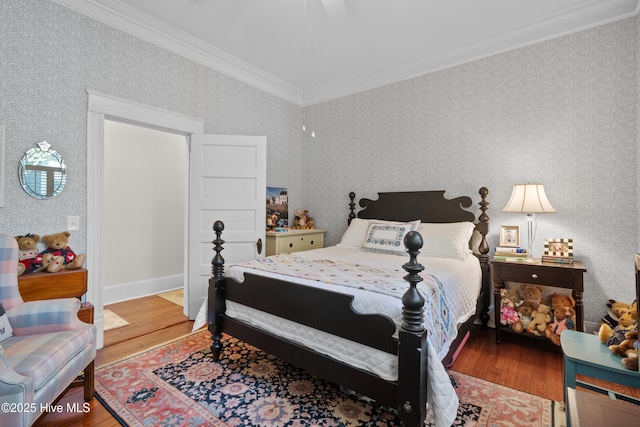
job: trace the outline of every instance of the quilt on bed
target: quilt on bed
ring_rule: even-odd
[[[402,278],[402,269],[390,269],[354,263],[348,263],[331,259],[308,259],[295,255],[283,254],[243,263],[242,266],[287,276],[311,280],[368,291],[401,299],[408,288],[408,282]],[[433,275],[422,273],[420,275],[423,280],[418,287],[425,299],[425,317],[424,326],[430,332],[429,340],[439,354],[444,346],[456,337],[456,320],[451,318],[451,311],[441,282]]]

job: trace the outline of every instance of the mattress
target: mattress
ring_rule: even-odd
[[[395,380],[397,376],[396,356],[266,313],[227,300],[227,316],[232,317],[264,330],[278,333],[278,335],[309,347],[356,367],[372,372],[386,380]],[[422,257],[417,260],[425,267],[423,274],[434,276],[442,285],[450,312],[450,317],[458,325],[469,319],[475,312],[481,284],[481,273],[479,262],[475,256],[470,256],[464,261],[431,257]],[[286,280],[306,285],[353,295],[354,299],[352,306],[355,312],[366,314],[384,314],[391,318],[399,331],[402,320],[402,304],[400,300],[390,296],[356,288],[348,288],[330,283],[288,276]],[[334,246],[316,250],[295,253],[296,257],[314,261],[329,259],[340,260],[344,263],[363,265],[390,270],[397,269],[400,280],[406,273],[400,266],[407,261],[407,257],[366,252],[356,249]],[[283,278],[278,273],[251,269],[241,265],[234,265],[227,270],[226,276],[241,282],[245,272],[276,278]],[[448,353],[451,342],[456,338],[455,333],[437,342],[428,337],[428,342],[441,361]]]
[[[242,305],[227,300],[226,305],[226,315],[312,349],[353,366],[373,373],[386,380],[397,380],[397,357],[388,353]],[[469,319],[475,312],[477,299],[481,288],[481,271],[478,259],[473,255],[464,260],[419,256],[418,261],[426,268],[421,275],[436,277],[448,303],[450,319],[458,325]],[[441,333],[437,340],[432,339],[432,328],[427,339],[429,363],[429,404],[437,421],[450,425],[456,415],[458,400],[441,360],[445,357],[456,335],[456,327],[444,338]],[[385,314],[393,320],[398,331],[402,320],[402,303],[398,298],[353,287],[346,287],[316,280],[286,276],[286,280],[306,285],[350,294],[355,297],[352,306],[355,312],[366,314]],[[401,279],[406,273],[400,266],[408,260],[408,256],[401,256],[366,252],[362,250],[339,246],[295,253],[295,256],[307,261],[315,261],[331,259],[344,263],[368,266],[397,272]],[[267,271],[251,269],[244,265],[233,265],[224,274],[241,282],[245,272],[277,278],[284,278],[279,274]]]

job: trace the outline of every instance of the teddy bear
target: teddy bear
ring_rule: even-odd
[[[629,352],[628,356],[622,360],[623,365],[628,369],[635,371],[639,371],[638,356],[638,351],[637,348],[635,353]]]
[[[619,317],[623,314],[631,312],[631,305],[629,304],[611,299],[609,299],[606,304],[608,308],[608,313],[602,318],[602,322],[607,323],[611,328],[615,328],[617,326]]]
[[[560,294],[554,293],[548,297],[549,303],[552,310],[559,307],[567,307],[574,308],[576,304],[574,298],[570,295]]]
[[[638,301],[636,300],[635,299],[631,306],[631,315],[635,322],[638,322],[639,314],[640,316],[640,311],[638,307]]]
[[[315,220],[308,214],[308,210],[294,210],[294,226],[291,228],[298,229],[315,229]]]
[[[38,271],[38,268],[33,264],[33,260],[38,256],[37,244],[40,239],[39,235],[30,233],[23,236],[14,236],[17,241],[19,250],[18,253],[18,277],[24,273],[30,273]]]
[[[535,309],[533,303],[524,301],[520,304],[517,310],[519,316],[519,320],[512,325],[512,330],[518,333],[520,333],[526,329],[530,323],[532,318],[532,314]]]
[[[541,288],[537,286],[531,285],[526,285],[522,290],[523,298],[525,302],[531,302],[534,306],[534,311],[538,306],[542,301],[542,295],[543,293]]]
[[[610,345],[609,348],[612,353],[620,356],[624,357],[628,356],[629,352],[635,352],[637,355],[637,348],[634,346],[638,339],[638,330],[631,330],[626,333],[624,337],[625,339],[618,344]]]
[[[576,304],[574,298],[570,295],[560,294],[554,293],[548,297],[549,304],[551,308],[552,312],[557,308],[564,307],[568,307],[574,309]],[[574,311],[574,316],[571,317],[574,323],[576,322],[575,313]]]
[[[611,346],[618,345],[625,340],[625,334],[635,328],[635,321],[630,313],[624,313],[619,317],[617,327],[611,328],[607,323],[603,323],[600,327],[598,334],[600,341],[611,348]]]
[[[43,268],[48,272],[56,272],[65,269],[76,269],[81,268],[84,264],[85,258],[85,254],[76,254],[68,245],[68,240],[71,234],[67,231],[44,236],[43,235],[42,240],[48,248],[38,254],[34,260],[35,267]]]
[[[623,357],[622,364],[628,369],[638,371],[638,330],[633,330],[625,333],[625,339],[620,344],[608,346],[612,353]]]
[[[532,312],[532,319],[527,328],[527,332],[537,335],[543,335],[548,325],[551,321],[551,309],[547,304],[540,303],[535,311]]]
[[[575,329],[575,323],[573,319],[575,315],[575,311],[572,307],[559,307],[553,310],[552,322],[548,324],[545,330],[545,336],[556,345],[560,347],[560,336],[563,331],[569,329]]]

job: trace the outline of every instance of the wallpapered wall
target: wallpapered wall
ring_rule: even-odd
[[[637,17],[620,21],[308,108],[307,117],[315,116],[316,139],[300,136],[301,109],[291,104],[45,0],[5,0],[0,3],[0,121],[7,126],[5,207],[0,209],[0,229],[12,233],[36,232],[45,234],[66,229],[66,215],[81,215],[83,228],[72,236],[74,248],[86,248],[86,88],[207,120],[206,132],[268,136],[268,185],[288,187],[293,208],[308,208],[320,227],[328,229],[327,243],[336,243],[346,226],[348,191],[355,191],[359,197],[375,197],[376,191],[446,189],[451,197],[463,194],[476,195],[480,185],[490,188],[491,246],[497,243],[498,225],[526,226],[524,215],[501,213],[514,183],[542,182],[558,214],[539,215],[536,252],[539,256],[545,237],[573,237],[576,256],[586,263],[585,318],[595,323],[603,314],[606,298],[631,299],[633,272],[632,255],[638,248],[637,170],[638,42]],[[65,157],[69,170],[68,186],[59,197],[46,201],[34,200],[21,190],[15,170],[23,152],[45,138]]]
[[[638,35],[635,17],[411,79],[308,108],[307,117],[315,113],[315,139],[305,139],[307,209],[316,216],[319,227],[329,227],[328,243],[336,243],[345,227],[349,191],[355,191],[358,197],[375,197],[377,191],[416,190],[447,190],[447,196],[476,195],[480,185],[490,189],[491,247],[497,244],[499,225],[519,225],[526,246],[526,215],[500,212],[509,199],[513,183],[544,183],[549,199],[559,213],[539,215],[535,254],[540,256],[545,237],[574,238],[575,256],[586,263],[585,318],[596,323],[604,313],[607,297],[633,301],[633,253],[638,249],[637,174],[637,71]]]
[[[81,215],[81,230],[73,232],[70,244],[78,252],[86,250],[87,177],[86,142],[88,89],[176,112],[205,120],[205,132],[223,134],[267,135],[268,144],[267,161],[270,167],[267,173],[267,184],[275,186],[288,186],[293,194],[301,191],[303,184],[300,179],[290,180],[289,176],[302,177],[302,154],[300,141],[302,117],[301,108],[88,18],[47,0],[3,0],[0,5],[0,122],[6,125],[6,163],[5,207],[0,208],[0,230],[13,234],[35,233],[44,234],[66,230],[68,215]],[[45,139],[64,157],[68,170],[67,186],[59,196],[47,201],[36,200],[25,193],[20,186],[17,173],[18,163],[24,152]]]

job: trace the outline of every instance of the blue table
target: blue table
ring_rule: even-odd
[[[570,426],[568,389],[575,389],[578,385],[602,393],[615,396],[619,399],[628,401],[640,405],[640,400],[633,397],[617,394],[607,389],[576,379],[576,375],[582,375],[640,389],[640,372],[627,369],[622,365],[621,357],[612,354],[608,347],[602,344],[596,335],[570,330],[564,330],[561,335],[561,343],[564,359],[564,394],[567,418],[567,425]]]

